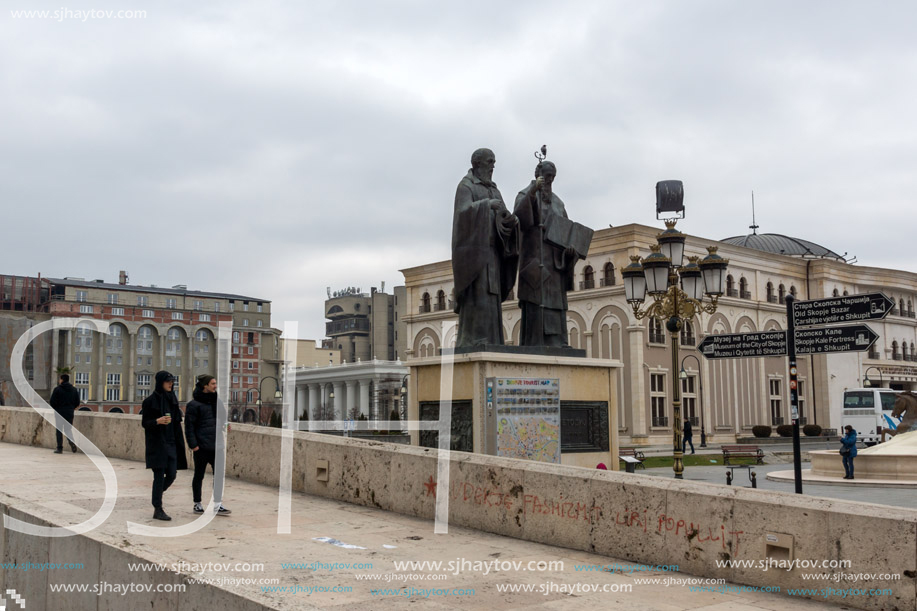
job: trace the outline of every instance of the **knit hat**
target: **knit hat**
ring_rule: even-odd
[[[201,388],[205,387],[209,384],[211,380],[215,379],[214,376],[207,374],[203,374],[198,376],[196,385]]]

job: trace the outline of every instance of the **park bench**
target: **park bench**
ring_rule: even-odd
[[[633,448],[619,448],[619,459],[623,462],[628,463],[632,462],[623,459],[628,458],[635,460],[637,463],[630,463],[637,467],[645,468],[643,464],[645,457],[642,452]],[[632,469],[626,469],[629,471]]]
[[[757,464],[763,464],[764,453],[758,446],[750,445],[723,445],[722,449],[724,465],[729,465],[730,458],[754,458]]]

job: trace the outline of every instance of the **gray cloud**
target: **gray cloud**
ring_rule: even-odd
[[[7,9],[59,9],[16,1],[0,15],[0,189],[5,231],[5,272],[113,278],[124,267],[136,282],[248,293],[274,300],[275,322],[299,319],[302,336],[322,337],[325,287],[397,285],[402,268],[448,258],[452,196],[473,149],[487,145],[497,152],[496,179],[508,200],[530,179],[536,148],[545,142],[559,169],[557,188],[575,218],[597,227],[637,222],[654,225],[653,188],[657,179],[684,179],[688,214],[683,230],[714,239],[745,233],[751,220],[750,192],[754,188],[760,230],[799,236],[859,257],[860,264],[917,270],[909,245],[916,132],[911,109],[917,53],[911,30],[917,8],[906,2],[630,3],[619,2],[433,3],[160,3],[130,7],[148,11],[145,20],[62,21],[13,18]],[[96,1],[90,8],[120,10],[125,5]]]

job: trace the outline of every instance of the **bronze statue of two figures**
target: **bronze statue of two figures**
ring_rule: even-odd
[[[488,149],[478,149],[471,157],[471,168],[458,185],[455,198],[452,244],[452,262],[455,285],[455,310],[459,317],[456,352],[498,349],[504,345],[502,305],[512,291],[518,273],[518,298],[522,314],[520,346],[531,347],[533,353],[557,353],[572,352],[568,344],[566,313],[568,306],[566,292],[573,289],[574,265],[587,254],[593,230],[569,220],[563,202],[552,190],[557,167],[540,156],[534,180],[516,196],[514,210],[510,212],[492,178],[495,161],[494,153]]]

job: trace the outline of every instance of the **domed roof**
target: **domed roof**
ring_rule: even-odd
[[[775,254],[800,257],[831,258],[845,263],[844,257],[824,247],[809,241],[778,234],[753,234],[731,237],[720,241],[724,243],[753,249]]]

